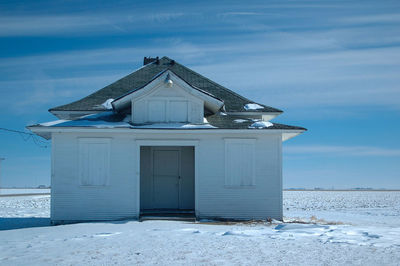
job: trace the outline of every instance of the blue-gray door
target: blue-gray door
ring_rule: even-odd
[[[153,195],[154,207],[162,209],[179,209],[179,190],[180,168],[180,150],[170,149],[153,149],[153,191]]]
[[[162,209],[177,209],[194,210],[194,147],[164,146],[141,147],[141,166],[140,173],[141,193],[140,200],[141,210]]]

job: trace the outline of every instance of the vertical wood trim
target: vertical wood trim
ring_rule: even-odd
[[[281,134],[275,139],[277,139],[276,141],[278,142],[277,153],[278,157],[277,160],[278,166],[279,184],[279,201],[280,207],[279,206],[280,213],[280,217],[282,221],[283,219],[283,185],[282,162],[282,134]]]
[[[140,164],[141,164],[140,159],[141,159],[140,152],[140,145],[133,139],[134,144],[133,145],[136,152],[135,154],[136,156],[136,161],[135,158],[133,158],[136,162],[136,171],[134,171],[136,174],[136,193],[137,191],[136,199],[137,217],[140,218],[140,204],[141,206],[140,197],[141,190],[140,189],[141,179]]]
[[[167,99],[165,101],[165,116],[164,121],[168,123],[169,122],[171,121],[170,108],[170,101],[171,100]]]
[[[178,209],[181,209],[181,184],[182,170],[181,168],[182,164],[181,160],[182,160],[182,146],[178,147]]]
[[[51,133],[51,170],[50,189],[50,220],[54,220],[54,216],[55,200],[54,186],[55,184],[55,152],[56,150],[55,145],[56,141],[55,140],[55,133]]]
[[[200,217],[199,208],[199,179],[198,181],[199,173],[199,147],[198,143],[193,146],[194,148],[194,184],[195,188],[194,191],[195,211],[195,215],[196,219]]]
[[[154,154],[154,146],[150,146],[150,161],[149,165],[150,169],[150,173],[151,181],[150,179],[151,193],[151,208],[154,208],[155,204],[154,189]]]
[[[193,103],[190,101],[188,101],[187,104],[187,119],[188,121],[187,122],[191,123],[195,122],[193,120],[192,114],[193,106],[192,108]]]

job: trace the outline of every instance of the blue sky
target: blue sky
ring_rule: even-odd
[[[284,143],[284,187],[303,187],[350,188],[355,187],[400,188],[400,1],[202,1],[190,2],[164,1],[160,2],[106,1],[54,1],[0,1],[0,127],[22,130],[29,124],[55,119],[47,110],[52,107],[79,99],[107,85],[140,67],[144,56],[168,56],[221,84],[253,100],[281,109],[286,112],[273,121],[307,127],[308,132]],[[2,186],[33,186],[50,183],[50,143],[0,130],[0,157],[5,157],[2,169]]]

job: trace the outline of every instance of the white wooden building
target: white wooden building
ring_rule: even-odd
[[[55,223],[82,221],[138,218],[146,213],[169,212],[174,213],[185,212],[192,213],[196,218],[227,219],[282,219],[282,142],[303,132],[304,128],[268,122],[283,111],[247,99],[208,79],[167,57],[162,58],[145,58],[144,66],[131,74],[100,90],[78,101],[48,110],[61,120],[29,126],[30,130],[52,142],[51,201],[51,220]]]

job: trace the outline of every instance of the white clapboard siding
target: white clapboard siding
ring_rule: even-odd
[[[127,218],[138,218],[140,210],[139,196],[139,168],[137,151],[140,147],[139,142],[144,140],[148,142],[156,141],[154,146],[158,146],[162,143],[172,146],[177,146],[177,141],[186,141],[197,143],[195,147],[195,210],[198,218],[264,219],[270,218],[282,219],[282,184],[281,161],[281,133],[271,134],[241,134],[239,140],[237,134],[214,134],[204,131],[200,134],[180,134],[175,131],[169,134],[163,133],[102,133],[53,133],[53,156],[51,216],[52,221],[109,220]],[[109,176],[106,186],[85,186],[81,184],[79,174],[79,153],[80,139],[91,139],[95,142],[105,138],[109,140]],[[227,150],[227,143],[240,143],[242,138],[245,147],[237,147],[232,150],[241,149],[246,155],[251,157],[254,152],[253,166],[248,160],[239,164],[250,168],[253,172],[244,185],[233,185],[227,182],[226,168]],[[229,160],[238,161],[239,157],[228,157],[228,165],[233,164]]]

